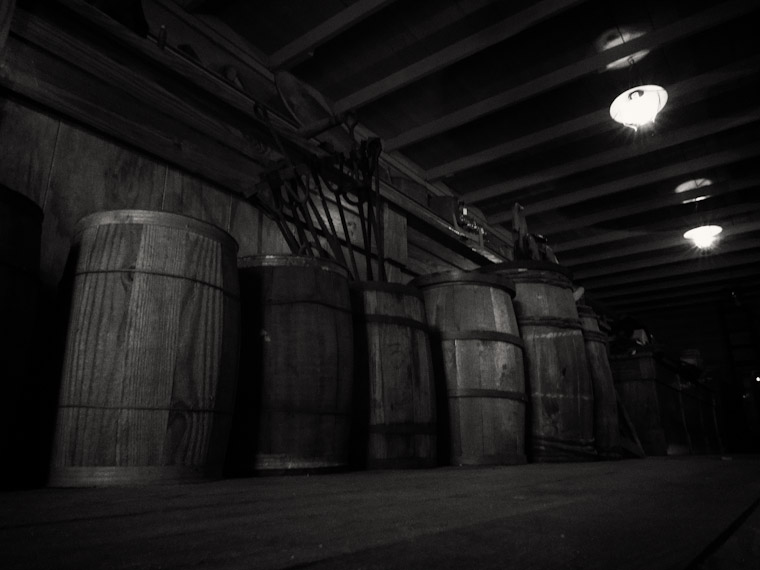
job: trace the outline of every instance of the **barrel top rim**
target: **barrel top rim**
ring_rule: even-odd
[[[262,267],[299,267],[322,268],[323,270],[335,272],[347,278],[349,277],[348,269],[333,260],[329,259],[302,255],[290,254],[261,254],[257,255],[242,256],[237,259],[238,268],[243,269]]]
[[[4,184],[0,184],[0,201],[10,205],[18,207],[24,210],[28,214],[33,216],[37,222],[41,222],[43,218],[43,210],[34,200],[19,192],[10,188]]]
[[[558,273],[566,277],[572,281],[573,277],[572,271],[568,268],[564,266],[544,261],[528,260],[520,260],[516,261],[509,261],[483,266],[478,271],[485,273],[497,273],[503,270],[532,271],[546,271]]]
[[[232,235],[212,223],[194,217],[176,213],[151,210],[129,209],[119,209],[94,212],[81,218],[75,226],[74,235],[75,241],[85,229],[102,225],[127,225],[131,224],[140,225],[147,224],[172,228],[190,230],[194,232],[216,240],[234,251],[238,250],[238,243]]]
[[[513,299],[516,293],[516,289],[513,281],[506,276],[498,275],[485,274],[475,271],[450,270],[416,277],[410,284],[421,289],[428,287],[452,283],[467,283],[492,286],[507,291]]]

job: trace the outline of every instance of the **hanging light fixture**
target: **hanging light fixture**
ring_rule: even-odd
[[[635,130],[644,125],[653,122],[656,116],[664,107],[668,99],[667,91],[658,85],[641,85],[627,90],[616,97],[610,107],[610,115],[616,121]]]
[[[701,249],[708,249],[713,245],[716,240],[718,235],[722,232],[722,227],[715,225],[708,225],[694,228],[684,233],[684,238],[691,240],[695,246]]]
[[[598,52],[602,52],[609,49],[616,47],[642,36],[646,33],[643,29],[637,29],[629,27],[618,27],[606,31],[598,37],[594,44]],[[624,69],[630,66],[644,58],[649,53],[649,49],[642,49],[626,57],[621,58],[606,65],[605,70],[613,70]]]
[[[712,180],[704,178],[696,178],[684,182],[675,187],[675,193],[681,193],[685,192],[699,188],[712,185]]]

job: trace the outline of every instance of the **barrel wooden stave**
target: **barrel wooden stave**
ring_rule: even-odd
[[[616,459],[621,456],[617,404],[613,378],[608,356],[606,340],[606,335],[600,332],[596,315],[591,307],[584,305],[577,306],[583,332],[589,374],[592,382],[594,401],[594,432],[595,446],[600,457],[607,459]]]
[[[347,467],[351,418],[353,373],[353,330],[346,270],[328,261],[296,256],[260,256],[239,259],[243,308],[245,356],[239,386],[241,398],[236,409],[234,454],[231,469],[239,474],[255,472],[291,472],[342,469]]]
[[[526,379],[530,399],[529,412],[530,434],[528,438],[530,460],[535,461],[581,461],[595,459],[593,425],[594,409],[592,384],[588,373],[585,346],[569,273],[564,267],[543,262],[518,261],[498,264],[480,269],[489,274],[504,275],[513,281],[516,287],[515,310],[522,337],[525,343]]]
[[[66,347],[51,470],[50,485],[58,486],[138,483],[219,476],[227,443],[234,397],[239,337],[238,281],[234,272],[236,243],[221,231],[195,219],[169,214],[122,211],[92,215],[81,222],[73,253],[77,258],[73,287],[74,295]]]
[[[456,272],[444,273],[422,277],[417,281],[425,296],[425,306],[432,333],[433,351],[441,381],[439,385],[447,395],[448,431],[443,433],[449,441],[447,452],[451,463],[457,465],[512,464],[525,463],[525,386],[522,347],[512,303],[513,284],[504,278]]]
[[[424,304],[420,292],[413,287],[373,283],[359,283],[352,286],[352,293],[357,335],[356,347],[361,368],[357,369],[357,381],[365,387],[360,392],[366,391],[368,411],[358,417],[358,431],[366,434],[366,439],[359,442],[359,462],[371,468],[388,467],[431,467],[437,463],[436,416],[432,361]]]

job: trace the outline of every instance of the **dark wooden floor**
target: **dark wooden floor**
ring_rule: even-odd
[[[110,569],[143,568],[224,568],[257,569],[308,568],[368,569],[390,568],[546,568],[557,569],[760,568],[760,526],[752,509],[760,496],[760,456],[734,456],[731,460],[709,457],[661,458],[599,463],[468,469],[446,468],[421,471],[368,472],[334,475],[243,479],[191,485],[112,489],[38,490],[0,494],[0,567],[6,570],[35,568]]]

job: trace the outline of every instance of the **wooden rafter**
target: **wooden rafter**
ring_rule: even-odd
[[[471,56],[507,39],[586,0],[544,0],[488,28],[459,41],[361,89],[336,102],[336,112],[343,112],[358,108]]]
[[[732,288],[733,283],[723,283],[703,286],[696,286],[674,290],[661,292],[649,295],[634,295],[618,300],[613,301],[609,300],[604,303],[616,308],[644,306],[653,306],[660,302],[667,303],[677,302],[684,299],[690,299],[700,296],[705,297],[710,295],[711,297],[726,291]],[[757,279],[751,279],[741,283],[741,287],[756,287],[760,282],[760,274]]]
[[[348,7],[277,51],[271,55],[269,62],[272,69],[283,69],[288,68],[309,57],[313,50],[380,10],[394,2],[396,0],[359,0]]]
[[[574,278],[581,280],[586,280],[616,274],[645,269],[652,267],[706,259],[746,250],[753,249],[760,251],[760,239],[747,239],[723,244],[713,251],[703,252],[698,251],[682,237],[681,242],[675,248],[671,248],[667,251],[676,250],[671,253],[650,256],[645,259],[614,264],[599,263],[594,267],[583,269],[573,270]],[[664,247],[657,251],[665,251]]]
[[[465,193],[465,198],[468,202],[475,203],[498,196],[507,197],[529,187],[542,184],[590,170],[656,152],[752,123],[760,119],[760,107],[735,116],[715,119],[674,132],[665,134],[653,139],[647,139],[644,145],[628,145],[613,149],[525,176]]]
[[[586,286],[589,291],[605,288],[615,287],[632,283],[665,279],[681,275],[697,273],[708,270],[726,270],[732,267],[760,262],[760,250],[755,246],[754,251],[742,252],[711,257],[707,259],[693,259],[686,262],[682,261],[673,263],[669,266],[661,267],[657,269],[646,269],[606,278],[590,278],[585,280],[581,283]]]
[[[543,144],[589,129],[601,132],[619,127],[610,117],[608,107],[542,130],[502,143],[481,151],[452,160],[427,170],[426,175],[429,180],[435,180],[537,147]],[[692,103],[709,97],[716,86],[732,83],[747,77],[757,74],[760,69],[760,57],[752,57],[718,71],[714,71],[691,78],[667,87],[671,106],[683,95],[688,95],[688,102]]]
[[[473,104],[460,109],[400,134],[385,141],[384,148],[389,151],[396,150],[435,136],[475,120],[536,95],[550,90],[603,68],[612,62],[629,57],[642,49],[653,49],[685,38],[696,33],[709,29],[758,9],[757,1],[750,0],[734,0],[713,7],[661,29],[632,40],[616,47],[561,68]]]
[[[655,203],[650,199],[637,202],[623,206],[612,207],[575,218],[559,221],[531,222],[531,228],[534,232],[550,236],[577,229],[587,228],[594,225],[605,223],[633,215],[640,214],[652,211],[655,207],[659,209],[682,204],[684,200],[698,197],[707,193],[712,198],[724,196],[731,193],[755,187],[760,187],[760,178],[750,178],[752,179],[732,180],[707,187],[702,187],[678,194],[674,192],[664,196],[658,196]]]
[[[592,288],[589,292],[593,299],[603,301],[610,304],[617,302],[617,300],[630,298],[638,295],[650,293],[657,294],[666,291],[682,291],[688,287],[709,284],[729,284],[749,278],[760,277],[760,267],[754,266],[746,266],[744,267],[733,267],[728,270],[722,269],[715,271],[708,271],[695,275],[670,279],[664,279],[654,284],[647,284],[616,287],[606,291]]]
[[[617,248],[609,251],[595,252],[578,257],[562,256],[562,263],[573,268],[580,265],[596,263],[638,254],[676,247],[684,244],[684,239],[680,233],[671,237],[664,237],[658,236],[655,240],[641,241],[633,245]],[[737,235],[760,230],[760,221],[756,221],[727,226],[724,230],[723,236]]]
[[[524,204],[528,216],[550,211],[555,209],[614,194],[670,178],[692,174],[698,171],[736,162],[757,156],[760,152],[760,142],[739,148],[733,148],[720,152],[670,165],[651,171],[622,178],[581,190],[567,193],[535,202]],[[506,211],[489,217],[489,223],[498,223],[505,222],[511,219],[511,211]]]

